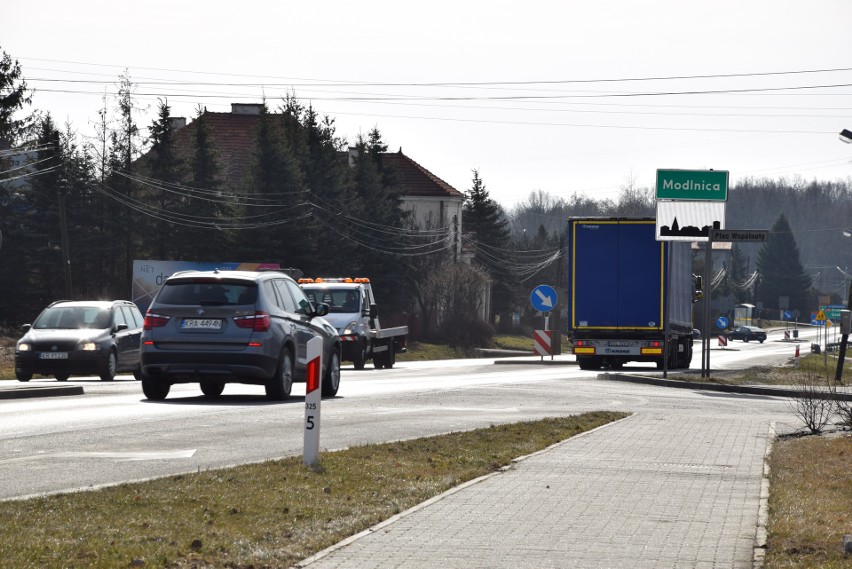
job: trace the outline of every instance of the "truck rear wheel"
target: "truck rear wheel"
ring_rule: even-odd
[[[601,362],[599,358],[595,357],[589,357],[585,356],[583,357],[578,357],[577,359],[580,369],[585,370],[597,370],[601,368]]]

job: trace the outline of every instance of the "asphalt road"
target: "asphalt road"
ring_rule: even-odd
[[[262,387],[229,385],[220,399],[205,399],[196,385],[177,385],[163,403],[144,400],[140,384],[127,375],[107,384],[94,378],[73,378],[68,384],[83,386],[84,395],[0,401],[0,499],[11,499],[100,486],[302,454],[304,415],[304,385],[296,384],[292,399],[283,403],[266,402]],[[785,399],[727,395],[597,380],[596,373],[580,371],[576,365],[539,365],[534,357],[528,364],[494,365],[494,360],[456,360],[437,362],[400,362],[390,370],[344,368],[339,396],[323,400],[321,410],[321,451],[357,445],[418,437],[491,425],[596,410],[645,411],[688,414],[697,412],[733,417],[743,413],[765,415],[767,421],[796,422]],[[772,364],[792,356],[793,344],[778,341],[780,333],[773,333],[765,344],[733,342],[724,350],[714,349],[711,354],[712,369],[735,369],[756,364]],[[625,370],[654,371],[646,366],[627,366]],[[34,380],[30,384],[56,384],[54,380]],[[700,366],[700,355],[695,356],[692,367]],[[810,343],[803,337],[802,350]]]

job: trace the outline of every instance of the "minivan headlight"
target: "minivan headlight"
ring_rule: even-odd
[[[31,349],[31,345],[27,343],[19,343],[17,346],[17,350],[20,351],[30,351]]]
[[[88,341],[90,342],[84,342],[78,345],[78,350],[87,351],[96,351],[98,348],[96,343],[94,342]]]
[[[342,335],[348,335],[357,333],[357,327],[358,325],[356,321],[352,321],[345,326],[342,330]]]

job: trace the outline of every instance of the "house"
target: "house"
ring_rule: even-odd
[[[401,147],[398,152],[382,153],[380,157],[384,166],[395,170],[401,183],[403,208],[412,212],[412,216],[419,227],[449,227],[457,256],[462,254],[462,210],[465,195],[403,153]],[[262,104],[232,103],[230,114],[204,111],[201,117],[207,125],[211,143],[217,150],[222,170],[222,178],[226,188],[236,191],[243,190],[253,167],[255,143],[260,122]],[[174,117],[170,119],[174,128],[176,145],[188,156],[193,145],[196,120],[187,124],[186,118]],[[340,157],[352,164],[354,148]]]

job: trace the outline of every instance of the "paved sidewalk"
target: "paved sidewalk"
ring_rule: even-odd
[[[600,567],[615,568],[752,568],[756,537],[762,533],[759,527],[765,455],[771,436],[768,418],[641,413],[566,441],[515,463],[511,468],[453,490],[300,563],[303,568],[529,568]]]

